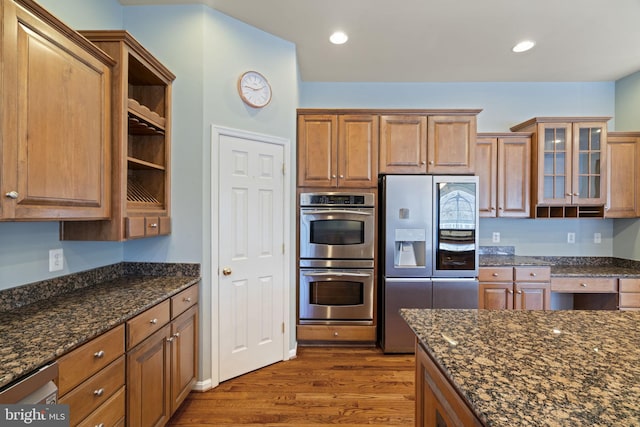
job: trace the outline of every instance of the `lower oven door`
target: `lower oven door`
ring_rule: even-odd
[[[299,318],[301,324],[343,323],[369,325],[373,325],[373,310],[374,278],[373,269],[308,269],[300,268]]]

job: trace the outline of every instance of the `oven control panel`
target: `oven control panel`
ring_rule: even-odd
[[[374,193],[333,193],[304,193],[300,194],[300,206],[355,206],[359,207],[370,206],[374,206],[375,197]]]

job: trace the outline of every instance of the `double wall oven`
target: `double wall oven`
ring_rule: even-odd
[[[373,325],[374,288],[376,283],[374,272],[375,228],[375,193],[355,193],[321,192],[321,193],[300,193],[299,232],[299,316],[301,324],[346,324]]]

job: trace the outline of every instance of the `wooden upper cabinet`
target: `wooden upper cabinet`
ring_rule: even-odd
[[[497,217],[497,137],[485,136],[479,134],[477,138],[476,147],[476,174],[479,178],[478,198],[479,208],[479,217]]]
[[[104,219],[110,217],[111,131],[111,68],[114,64],[112,59],[31,0],[2,0],[0,17],[2,67],[0,74],[0,97],[2,101],[0,148],[0,220],[14,220]]]
[[[298,186],[337,187],[337,132],[338,124],[336,115],[299,115],[298,120]]]
[[[539,117],[512,127],[511,131],[533,131],[534,148],[533,165],[533,195],[536,205],[551,206],[604,206],[606,199],[606,190],[607,122],[610,117],[587,117],[583,118],[557,117]],[[576,216],[580,216],[578,209]]]
[[[381,115],[380,120],[379,169],[380,173],[427,174],[427,116],[409,115]]]
[[[369,188],[377,186],[378,168],[378,138],[379,118],[375,115],[340,115],[338,119],[338,187],[358,187]]]
[[[520,217],[525,218],[530,216],[530,207],[531,133],[506,133],[504,134],[479,134],[476,146],[476,173],[479,177],[480,185],[479,189],[480,217]]]
[[[640,205],[638,200],[640,188],[640,132],[609,132],[607,139],[607,160],[608,164],[607,195],[608,200],[605,209],[605,217],[612,218],[628,218],[640,216]]]
[[[61,223],[61,237],[65,240],[106,240],[121,241],[141,237],[148,237],[169,234],[171,230],[170,224],[171,132],[171,98],[174,75],[125,30],[107,31],[81,31],[80,33],[116,60],[113,83],[111,87],[114,140],[112,155],[113,161],[113,171],[111,179],[112,221],[66,222]]]
[[[361,115],[352,114],[338,115],[329,114],[323,115],[298,115],[298,185],[302,187],[353,188],[373,188],[377,186],[378,132],[378,116],[365,114]]]
[[[475,141],[477,128],[475,115],[464,116],[452,115],[436,115],[428,117],[427,174],[473,174],[475,170]]]

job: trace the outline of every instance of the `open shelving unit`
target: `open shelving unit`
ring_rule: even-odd
[[[61,235],[64,240],[123,240],[169,234],[171,230],[170,221],[171,86],[175,76],[125,30],[108,31],[80,31],[83,35],[116,60],[112,96],[114,136],[112,194],[113,215],[111,221],[63,223]]]

